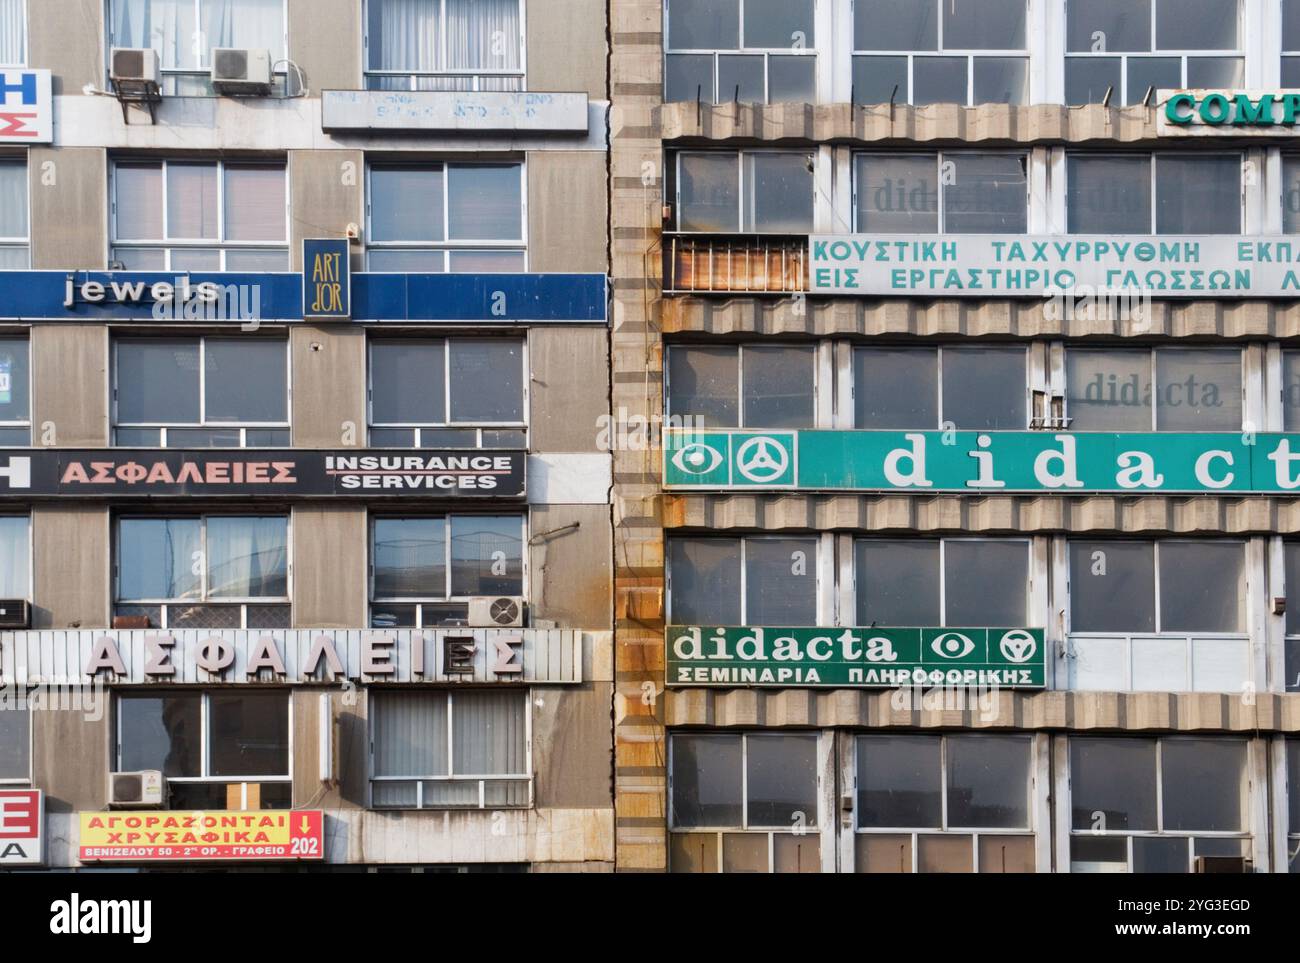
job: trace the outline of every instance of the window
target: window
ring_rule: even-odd
[[[24,66],[26,62],[26,10],[27,0],[0,0],[0,66]]]
[[[158,54],[163,76],[160,84],[165,95],[212,96],[214,92],[210,84],[211,50],[219,48],[263,49],[269,51],[273,72],[286,64],[285,0],[110,0],[109,47],[153,48]]]
[[[231,447],[272,447],[289,445],[287,341],[245,336],[154,339],[118,339],[114,345],[114,443],[118,446],[196,448]]]
[[[1300,3],[1295,0],[1282,0],[1282,37],[1281,84],[1282,88],[1291,88],[1300,87]]]
[[[1283,546],[1284,558],[1284,575],[1286,590],[1286,603],[1284,656],[1285,692],[1300,692],[1300,542],[1285,542]],[[1292,793],[1293,799],[1300,799],[1300,768],[1295,771],[1296,790]],[[1300,831],[1300,824],[1296,824],[1296,831]]]
[[[30,419],[30,387],[29,342],[26,337],[0,337],[0,447],[28,447],[31,442]]]
[[[1070,864],[1071,872],[1191,872],[1196,856],[1250,856],[1250,839],[1247,826],[1249,787],[1246,775],[1247,747],[1245,740],[1218,738],[1107,738],[1071,736],[1069,748],[1071,819]]]
[[[807,234],[813,230],[814,186],[812,153],[805,152],[768,151],[679,153],[677,157],[677,192],[678,228],[684,232],[719,233],[772,233]]]
[[[116,771],[160,770],[167,779],[168,807],[179,810],[289,809],[293,800],[289,762],[290,698],[285,691],[251,691],[245,686],[239,691],[183,691],[123,693],[117,696]]]
[[[1283,231],[1288,234],[1300,234],[1300,156],[1282,155],[1282,179],[1283,183],[1282,206]],[[1298,65],[1295,85],[1300,87],[1300,67]],[[1300,55],[1296,63],[1300,65]]]
[[[524,90],[523,0],[367,0],[365,7],[366,84],[368,89],[469,91]]]
[[[860,347],[854,349],[854,427],[859,429],[928,430],[955,428],[965,430],[1024,430],[1028,419],[1027,358],[1025,348],[993,346],[963,347]]]
[[[474,596],[524,596],[523,552],[525,523],[523,516],[452,515],[420,517],[376,517],[371,522],[371,626],[381,628],[462,625],[467,622],[467,598]]]
[[[16,705],[0,706],[0,785],[8,783],[28,783],[31,778],[31,718],[29,705],[24,701]]]
[[[1142,103],[1150,90],[1191,88],[1234,89],[1244,86],[1244,55],[1239,25],[1239,0],[1066,0],[1067,29],[1065,71],[1066,100],[1069,105],[1100,103],[1109,89],[1113,105]]]
[[[491,164],[436,164],[418,167],[400,166],[371,166],[369,173],[369,237],[368,266],[370,271],[406,273],[468,272],[485,273],[526,271],[525,210],[522,163],[512,162]]]
[[[1069,543],[1070,627],[1072,632],[1143,634],[1211,633],[1239,634],[1245,631],[1242,601],[1245,594],[1245,546],[1240,542],[1221,540],[1169,540],[1165,541],[1073,540]]]
[[[125,517],[118,519],[116,529],[115,616],[146,618],[150,628],[284,628],[290,624],[288,577],[288,518],[282,515],[270,516],[211,515],[183,517]]]
[[[1288,783],[1288,798],[1289,802],[1287,854],[1289,873],[1300,873],[1300,740],[1288,739],[1285,744],[1286,748]]]
[[[820,872],[817,740],[816,734],[749,733],[745,734],[674,734],[670,743],[670,861],[673,872]],[[721,829],[725,832],[700,832],[704,829]]]
[[[287,182],[284,162],[240,163],[166,160],[162,161],[120,161],[113,166],[113,260],[125,270],[284,272],[288,270]]]
[[[28,174],[26,161],[22,158],[0,157],[0,270],[25,269],[29,266]],[[0,20],[4,12],[0,10]]]
[[[1241,155],[1102,155],[1072,154],[1067,156],[1067,221],[1070,234],[1240,234],[1242,221]]]
[[[668,407],[670,416],[697,427],[720,428],[738,427],[799,429],[815,427],[816,349],[808,345],[751,345],[716,347],[673,345],[668,353]]]
[[[668,541],[669,624],[678,625],[794,627],[818,624],[818,538],[814,536],[754,536],[742,538],[676,538]]]
[[[1239,348],[1176,348],[1146,350],[1066,349],[1067,412],[1072,430],[1078,431],[1240,431],[1243,423],[1243,355]]]
[[[372,692],[371,808],[378,809],[453,809],[528,808],[531,804],[531,744],[528,690],[504,691],[469,690],[426,692],[391,689]]]
[[[1026,233],[1028,229],[1028,186],[1027,157],[1022,154],[974,153],[917,154],[913,155],[858,153],[855,157],[854,206],[857,232],[872,234],[931,234]]]
[[[28,515],[0,515],[0,599],[30,599],[30,576],[31,547],[30,540],[30,520]]]
[[[909,103],[919,106],[936,103],[976,104],[987,103],[1025,104],[1029,100],[1026,10],[1026,0],[854,0],[853,101],[860,104]]]
[[[815,0],[665,0],[665,102],[701,100],[706,103],[747,102],[815,102],[817,54],[815,28]]]
[[[370,342],[370,445],[377,447],[441,447],[464,448],[495,447],[526,447],[524,342],[511,339],[456,338],[452,339],[375,339]]]
[[[1030,801],[1033,787],[1031,737],[1015,735],[909,735],[860,735],[856,740],[856,871],[861,873],[960,872],[1034,872],[1036,863]]]
[[[976,628],[981,627],[1021,627],[1028,624],[1029,541],[1008,539],[945,539],[939,540],[858,538],[855,548],[857,622],[859,626]]]

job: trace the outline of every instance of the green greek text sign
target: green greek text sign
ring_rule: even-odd
[[[804,628],[676,626],[666,629],[667,683],[670,687],[892,687],[920,685],[955,685],[989,687],[1044,688],[1046,683],[1046,649],[1043,629],[1017,628],[873,628],[846,627]]]
[[[1096,493],[1300,493],[1300,435],[1273,433],[1119,433],[1024,431],[986,432],[821,431],[679,430],[665,432],[665,487],[676,489],[767,489],[940,492],[994,494],[1015,492]]]
[[[1158,123],[1160,135],[1172,132],[1169,128],[1188,128],[1200,125],[1229,128],[1227,132],[1242,128],[1280,128],[1278,133],[1288,133],[1300,120],[1300,90],[1253,91],[1221,90],[1169,90],[1159,92],[1156,102],[1164,104]]]

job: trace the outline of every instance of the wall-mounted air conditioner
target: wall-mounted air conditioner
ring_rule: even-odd
[[[164,805],[166,794],[166,781],[159,770],[145,770],[132,772],[113,772],[108,775],[108,805],[113,808],[150,808]]]
[[[113,81],[146,82],[157,84],[160,78],[159,61],[157,52],[150,48],[121,48],[115,47],[111,49],[110,62],[110,77]]]
[[[30,627],[30,607],[27,599],[0,599],[0,628],[9,629],[26,629]]]
[[[468,622],[471,627],[499,627],[506,628],[523,626],[524,613],[524,598],[504,596],[498,597],[485,596],[470,598],[468,606]]]
[[[211,83],[218,94],[268,96],[272,90],[272,67],[270,50],[260,49],[213,48],[211,52]]]

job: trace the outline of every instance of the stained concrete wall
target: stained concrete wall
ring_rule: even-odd
[[[300,628],[354,628],[367,625],[367,523],[363,506],[307,504],[292,508],[293,572],[292,587],[294,626]]]
[[[93,504],[41,504],[34,507],[32,513],[33,561],[33,627],[38,629],[103,628],[108,626],[111,591],[110,561],[111,557],[110,515],[106,507]]]
[[[107,153],[101,148],[59,148],[32,146],[28,152],[31,246],[31,266],[36,269],[101,269],[107,266],[108,241],[107,216]]]
[[[290,269],[296,271],[301,269],[302,241],[307,238],[339,238],[345,236],[349,224],[364,225],[365,154],[361,151],[339,150],[295,150],[289,152],[290,215]],[[353,244],[352,270],[361,270],[363,266],[362,247]]]
[[[362,57],[362,4],[354,0],[288,0],[288,28],[289,58],[303,70],[305,82],[312,96],[318,96],[323,89],[357,89],[361,87]]]
[[[530,451],[537,452],[592,453],[601,450],[602,417],[609,414],[608,376],[608,331],[603,327],[533,327],[528,334],[530,372]]]
[[[535,272],[591,272],[604,274],[608,271],[607,236],[607,187],[605,154],[593,151],[530,151],[527,158],[529,241],[529,269]]]
[[[76,94],[88,83],[102,88],[107,84],[104,62],[106,47],[104,24],[105,3],[101,0],[28,0],[28,65],[53,71],[53,95]]]
[[[527,60],[527,88],[532,91],[585,92],[593,99],[606,99],[606,61],[607,57],[606,10],[604,0],[526,0]]]
[[[366,334],[362,328],[334,325],[294,325],[290,332],[290,345],[292,388],[292,440],[295,447],[335,448],[365,445],[367,424],[366,396],[367,376]]]
[[[109,330],[100,324],[33,324],[31,330],[33,442],[39,446],[64,447],[94,447],[107,445],[109,441]]]

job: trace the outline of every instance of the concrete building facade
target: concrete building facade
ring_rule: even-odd
[[[0,800],[43,807],[43,840],[7,861],[76,869],[193,865],[439,870],[613,870],[609,714],[613,683],[610,461],[596,439],[608,402],[605,4],[567,0],[407,3],[390,0],[62,0],[0,3],[6,132],[0,139],[4,237],[0,249],[0,451],[5,613],[0,668],[11,712],[0,713]],[[223,815],[188,840],[175,827],[199,810]]]

